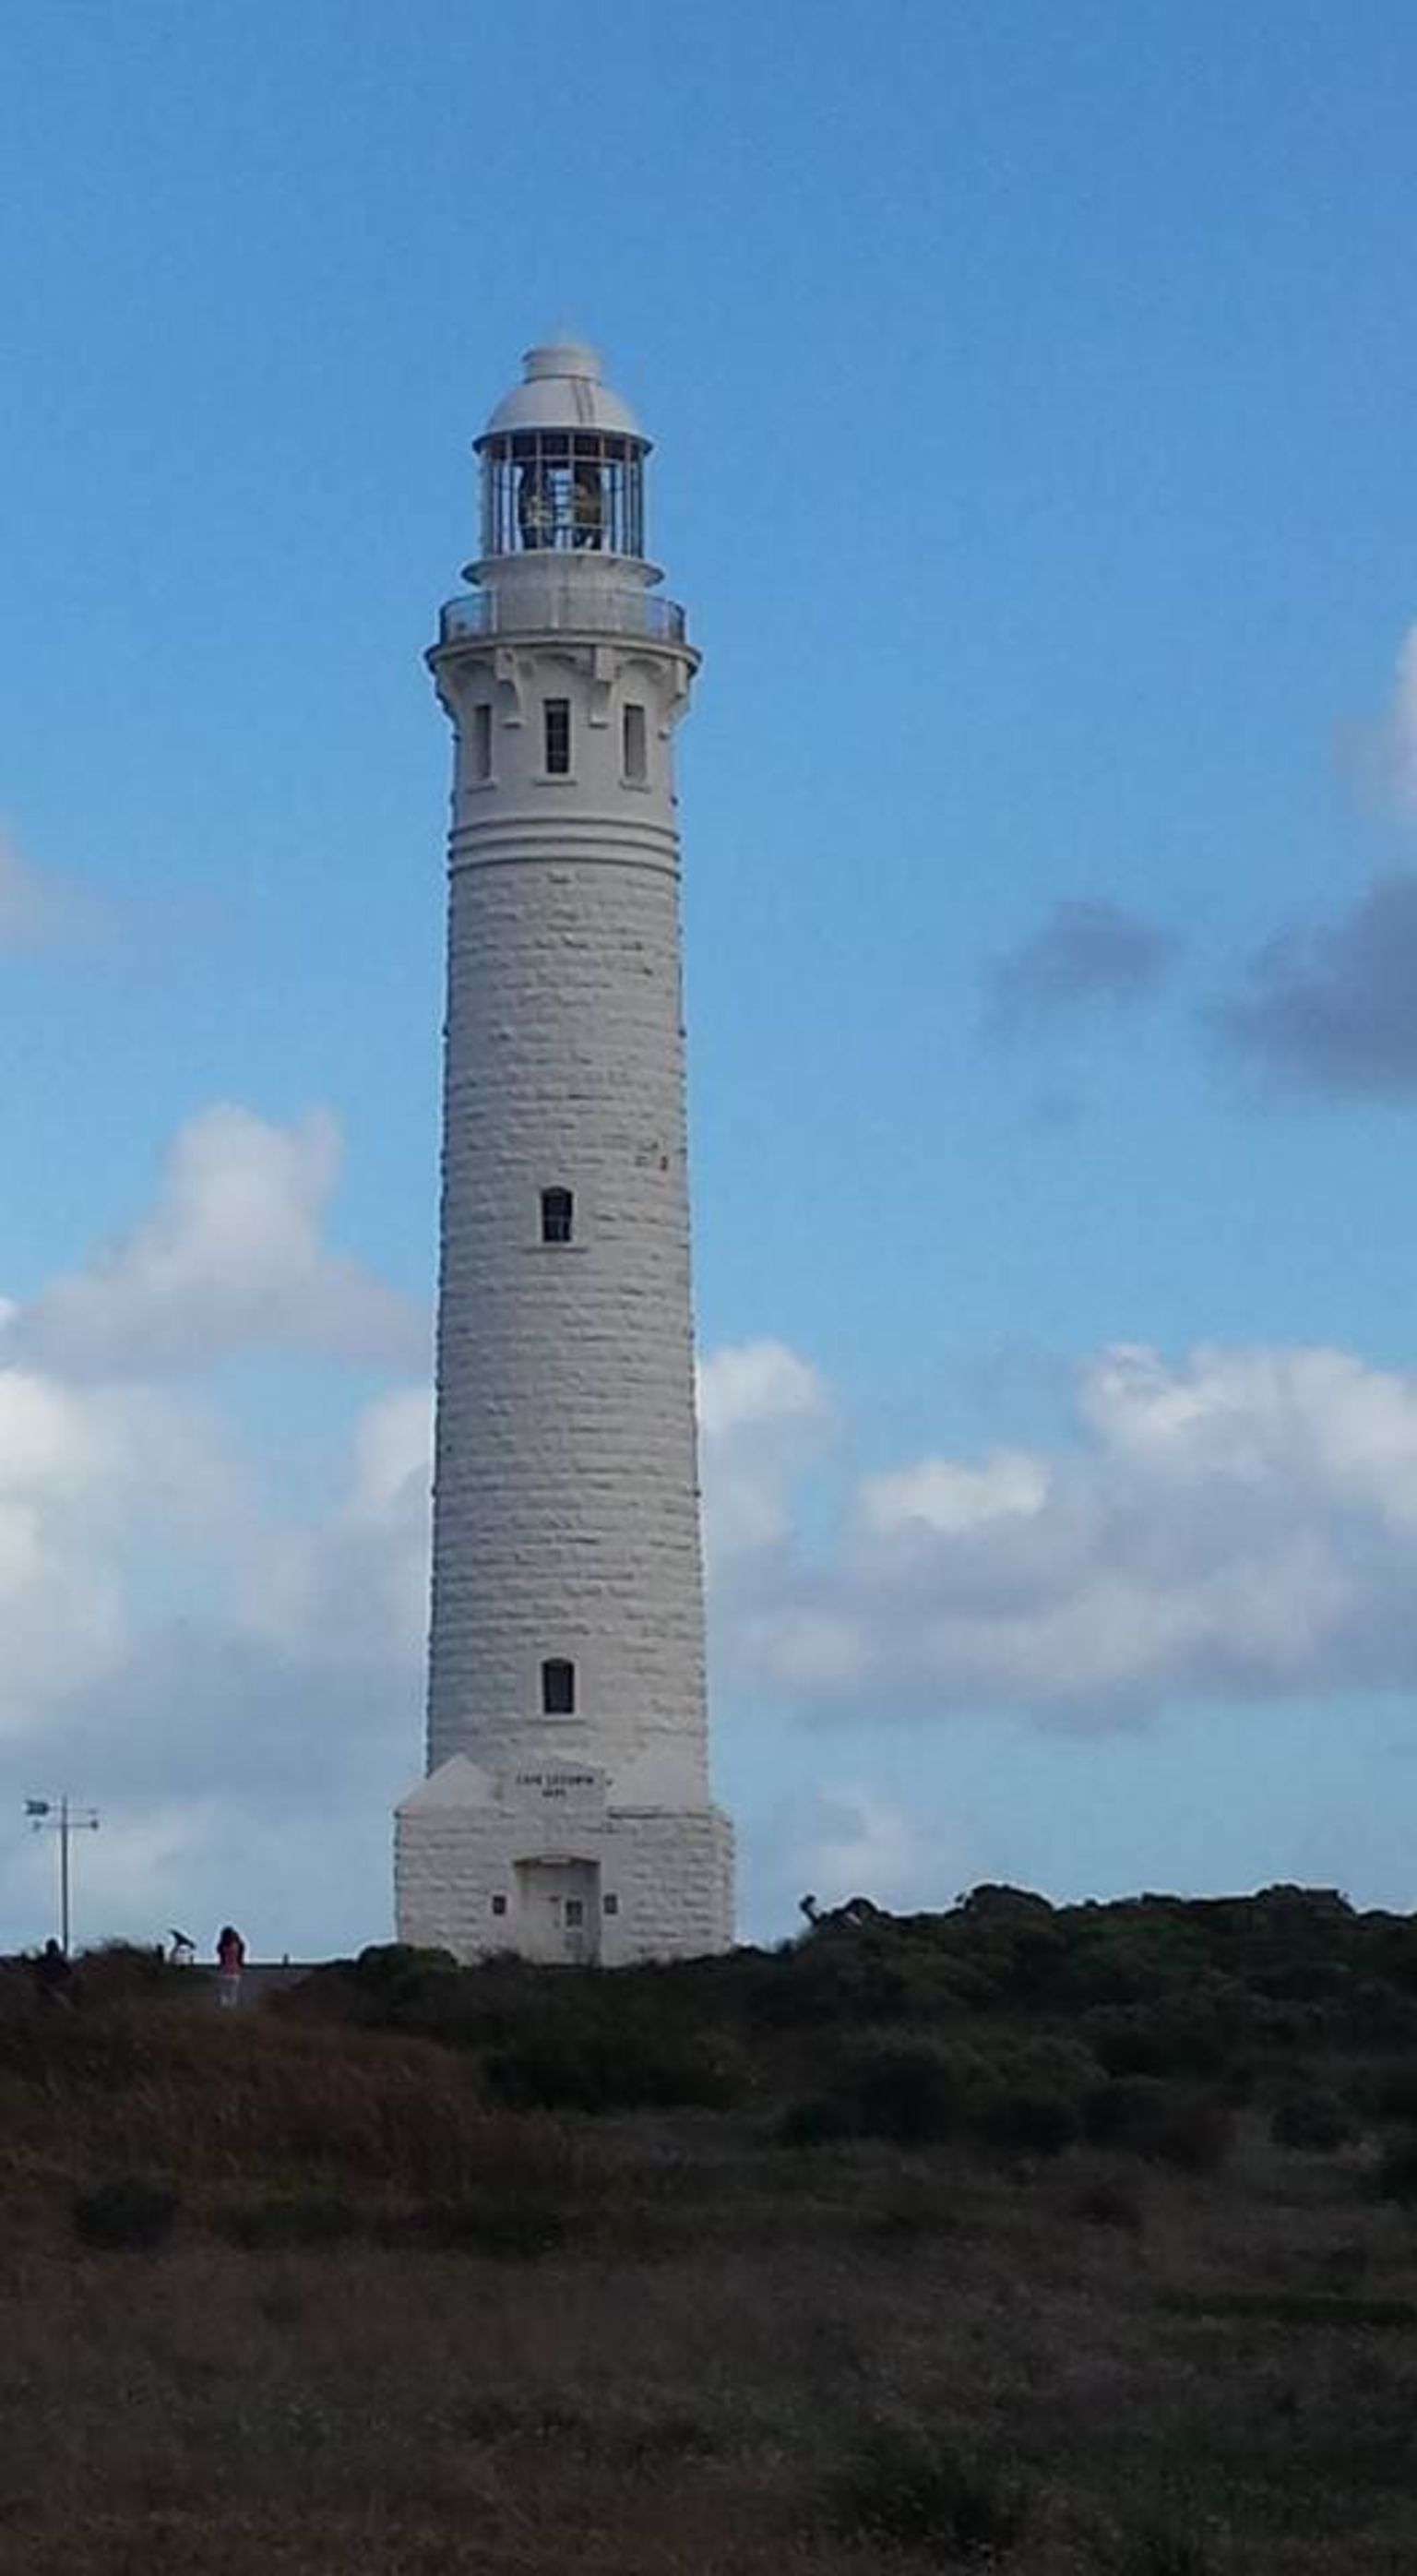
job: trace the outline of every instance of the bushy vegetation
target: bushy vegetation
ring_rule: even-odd
[[[37,2428],[12,2500],[16,2565],[316,2576],[352,2564],[438,2576],[463,2564],[470,2494],[488,2576],[534,2576],[571,2558],[591,2576],[769,2576],[997,2565],[1017,2576],[1374,2576],[1416,2561],[1417,1937],[1406,1919],[1353,1913],[1334,1893],[1278,1889],[1246,1902],[1069,1907],[992,1886],[942,1915],[893,1919],[861,1904],[820,1920],[796,1943],[678,1967],[553,1971],[384,1945],[315,1973],[259,2009],[216,2013],[206,1978],[121,1946],[86,1955],[58,1998],[19,1963],[0,1967],[0,2258],[8,2261],[7,2368]]]

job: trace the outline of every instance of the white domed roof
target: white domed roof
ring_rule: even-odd
[[[584,343],[567,341],[536,346],[524,357],[524,381],[505,396],[492,415],[482,436],[526,429],[597,429],[643,439],[643,433],[628,406],[602,380],[600,355]]]

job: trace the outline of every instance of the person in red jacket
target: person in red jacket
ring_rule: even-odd
[[[223,2007],[235,2007],[239,2001],[245,1958],[245,1943],[234,1926],[226,1924],[219,1933],[216,1946],[218,1970],[218,2000]]]

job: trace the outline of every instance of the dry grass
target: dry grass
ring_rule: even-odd
[[[755,2088],[748,2108],[563,2119],[488,2107],[473,2058],[418,2040],[266,2016],[228,2017],[161,1999],[66,2015],[0,2017],[0,2568],[42,2576],[552,2576],[868,2576],[991,2566],[1025,2576],[1390,2576],[1417,2565],[1417,2221],[1372,2196],[1373,2141],[1318,2159],[1277,2147],[1260,2108],[1242,2113],[1229,2165],[1201,2175],[1079,2148],[1054,2160],[1005,2163],[958,2142],[916,2151],[868,2138],[795,2153],[776,2144],[777,2108]],[[114,2250],[85,2245],[72,2224],[75,2190],[132,2170],[180,2195],[166,2244]]]

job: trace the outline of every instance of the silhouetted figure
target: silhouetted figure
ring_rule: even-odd
[[[222,2007],[233,2008],[239,2003],[246,1954],[244,1940],[234,1926],[226,1924],[218,1935],[216,1950],[218,1969],[218,2001]]]
[[[69,2001],[72,1995],[73,1977],[72,1965],[57,1938],[51,1935],[35,1963],[35,1980],[41,1996],[48,2002]]]

